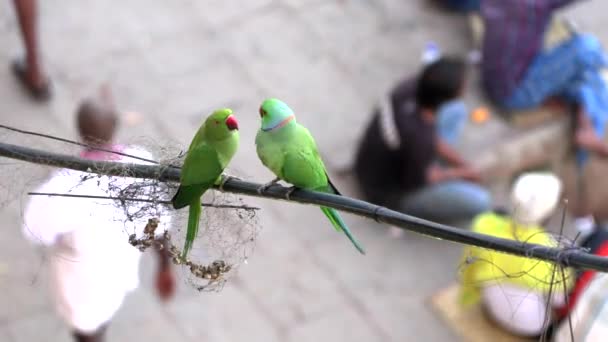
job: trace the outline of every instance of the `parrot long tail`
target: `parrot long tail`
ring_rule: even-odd
[[[201,214],[201,199],[198,197],[189,204],[189,214],[187,226],[187,231],[186,238],[182,254],[182,258],[185,259],[188,253],[191,249],[195,238],[196,238],[199,227],[199,221]]]
[[[326,207],[321,207],[321,209],[330,221],[334,227],[338,232],[344,232],[344,233],[360,253],[365,255],[365,251],[361,244],[355,238],[341,217],[335,209]]]

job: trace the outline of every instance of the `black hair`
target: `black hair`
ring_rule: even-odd
[[[417,105],[421,108],[436,109],[442,104],[459,96],[463,86],[466,74],[466,64],[462,59],[455,57],[443,57],[425,67],[418,79],[417,83],[415,96]]]

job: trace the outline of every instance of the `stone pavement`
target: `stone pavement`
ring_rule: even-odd
[[[131,0],[124,2],[60,0],[41,2],[41,38],[46,65],[54,81],[55,99],[48,105],[33,104],[22,93],[6,66],[22,50],[10,1],[0,2],[0,123],[74,138],[73,114],[78,100],[92,93],[102,81],[109,81],[122,108],[144,113],[145,121],[122,129],[122,138],[143,137],[186,145],[206,113],[218,106],[232,106],[240,121],[242,145],[232,164],[234,172],[263,183],[271,178],[255,156],[253,141],[259,123],[257,109],[262,98],[273,95],[284,99],[298,112],[298,119],[314,133],[330,171],[336,174],[351,163],[357,139],[365,125],[370,106],[392,83],[418,67],[420,53],[426,41],[435,40],[447,52],[466,53],[469,42],[465,18],[432,9],[422,0],[354,0],[332,1],[311,0],[187,1]],[[358,255],[344,237],[334,232],[316,208],[251,198],[250,203],[262,206],[261,222],[264,228],[249,263],[240,269],[239,276],[219,293],[198,293],[182,281],[177,298],[170,305],[159,304],[152,289],[152,258],[144,258],[142,288],[129,297],[109,329],[110,341],[348,341],[444,341],[457,339],[430,310],[429,296],[455,279],[460,246],[411,234],[396,239],[389,236],[386,227],[345,214],[347,222],[369,251],[366,257]],[[0,245],[0,341],[69,341],[68,331],[55,315],[46,293],[47,275],[43,257],[23,240],[18,229],[22,206],[16,201],[2,207],[3,230]],[[357,195],[349,180],[335,175],[334,180],[346,195]],[[577,15],[602,12],[597,0]],[[40,173],[30,167],[24,176],[40,179]],[[601,29],[598,13],[590,23],[596,32]]]

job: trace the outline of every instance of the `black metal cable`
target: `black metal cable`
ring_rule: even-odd
[[[224,183],[222,191],[242,194],[246,195],[329,207],[361,216],[435,238],[449,241],[547,261],[564,266],[608,272],[608,258],[592,255],[581,249],[550,247],[494,237],[451,226],[436,223],[411,216],[363,201],[343,196],[303,190],[297,190],[289,194],[289,188],[274,184],[260,194],[258,190],[262,185],[257,183],[231,178]],[[0,156],[11,158],[33,163],[114,176],[124,176],[154,179],[165,182],[179,182],[180,169],[160,165],[146,165],[115,162],[91,161],[72,156],[4,143],[0,143]]]

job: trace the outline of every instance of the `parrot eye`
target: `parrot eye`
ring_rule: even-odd
[[[219,121],[216,120],[215,123],[217,125],[219,125]]]
[[[262,108],[260,106],[259,112],[261,117],[264,117],[266,115],[266,111]]]

